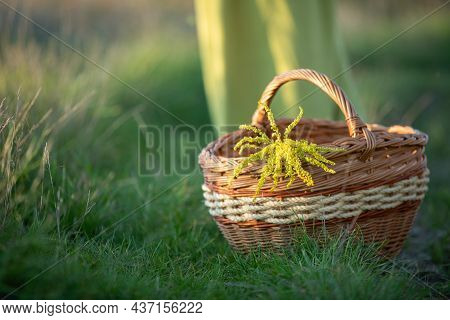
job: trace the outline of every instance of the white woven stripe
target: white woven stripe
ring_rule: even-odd
[[[421,177],[416,176],[403,180],[391,185],[385,185],[374,188],[345,193],[340,193],[327,196],[322,195],[310,197],[295,197],[280,199],[269,197],[233,197],[211,191],[206,185],[201,186],[204,192],[205,203],[211,215],[216,216],[223,216],[235,222],[254,220],[264,221],[269,223],[284,224],[315,219],[327,220],[334,218],[344,218],[356,216],[365,211],[372,210],[388,209],[396,207],[406,201],[422,200],[425,194],[429,180],[428,171]]]

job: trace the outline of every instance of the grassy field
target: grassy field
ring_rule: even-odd
[[[48,298],[149,298],[206,299],[211,298],[364,299],[449,298],[450,193],[448,164],[450,127],[446,122],[450,115],[450,29],[448,8],[434,15],[357,66],[352,71],[363,103],[369,107],[369,122],[406,123],[429,134],[430,140],[427,152],[431,178],[430,189],[401,257],[393,261],[383,261],[373,254],[374,250],[353,240],[343,245],[339,239],[330,239],[323,249],[310,239],[300,237],[296,246],[281,256],[258,253],[246,256],[236,254],[226,244],[204,206],[200,187],[202,178],[198,169],[188,176],[170,175],[140,176],[138,170],[139,126],[177,124],[176,120],[149,101],[0,4],[0,100],[0,199],[1,203],[0,246],[0,296],[19,299]],[[195,127],[209,123],[195,36],[192,6],[174,1],[156,11],[157,1],[137,1],[131,6],[119,1],[81,1],[79,7],[73,8],[68,1],[59,1],[59,7],[42,0],[41,6],[17,7],[143,94]],[[392,17],[380,10],[363,9],[345,0],[340,12],[350,62],[357,60],[431,10],[435,4],[414,7],[406,13],[398,9]]]

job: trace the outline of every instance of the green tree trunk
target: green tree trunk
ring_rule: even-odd
[[[223,125],[248,123],[265,86],[276,74],[292,69],[303,68],[310,68],[334,77],[346,68],[345,53],[336,21],[334,1],[330,0],[244,0],[196,0],[196,18],[205,87],[213,122],[217,125]],[[324,93],[319,90],[308,96],[316,88],[311,85],[304,83],[287,84],[274,101],[274,115],[293,116],[296,112],[300,101],[305,110],[305,117],[327,118],[332,119],[338,117],[338,109]],[[348,72],[336,80],[356,106],[360,114],[364,116],[358,101]]]

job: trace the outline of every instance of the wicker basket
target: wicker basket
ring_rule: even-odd
[[[204,183],[203,187],[205,203],[224,236],[234,249],[244,252],[257,248],[270,249],[286,246],[292,243],[294,231],[301,230],[318,236],[318,229],[332,235],[343,228],[349,230],[358,229],[365,241],[382,243],[382,254],[391,257],[398,254],[413,223],[417,211],[427,189],[429,172],[427,168],[424,148],[428,139],[427,135],[410,127],[400,126],[386,127],[374,124],[366,125],[358,116],[352,105],[340,88],[331,80],[324,75],[311,70],[301,69],[287,72],[275,77],[264,90],[252,122],[268,132],[269,128],[262,105],[270,106],[271,100],[282,85],[293,80],[307,80],[319,87],[333,99],[344,114],[346,122],[309,119],[302,120],[292,133],[291,137],[306,139],[318,144],[342,147],[344,151],[327,153],[326,157],[335,162],[335,174],[329,174],[316,167],[305,167],[314,177],[314,187],[307,187],[299,178],[287,188],[287,181],[282,182],[272,191],[272,180],[267,180],[258,196],[254,197],[257,183],[263,163],[255,164],[249,167],[230,185],[228,179],[243,158],[232,149],[236,142],[250,133],[240,130],[224,135],[204,148],[199,156],[199,163],[204,173]],[[279,128],[283,131],[291,120],[277,120]]]

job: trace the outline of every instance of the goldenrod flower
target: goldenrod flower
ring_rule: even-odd
[[[265,161],[256,189],[255,196],[258,195],[267,178],[272,177],[273,183],[272,191],[277,187],[278,183],[285,179],[289,179],[287,186],[288,187],[294,182],[296,177],[300,178],[307,186],[313,186],[314,182],[311,174],[302,167],[303,161],[321,168],[325,171],[333,174],[336,172],[325,164],[334,165],[335,163],[325,158],[322,154],[329,152],[343,151],[342,148],[320,146],[305,140],[294,140],[289,138],[289,134],[297,126],[303,115],[303,110],[300,106],[300,111],[298,116],[294,120],[285,130],[282,136],[278,127],[275,122],[273,114],[268,106],[264,105],[272,132],[271,138],[258,127],[251,125],[241,125],[239,129],[249,130],[256,134],[256,137],[244,137],[234,146],[234,150],[239,150],[240,155],[245,149],[253,149],[257,151],[247,157],[235,168],[232,176],[230,182],[241,174],[244,169],[252,163],[260,161]]]

